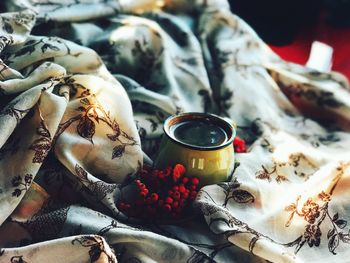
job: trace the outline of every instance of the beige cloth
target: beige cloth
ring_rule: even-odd
[[[338,73],[325,74],[283,61],[266,46],[248,25],[230,12],[227,1],[174,1],[24,0],[12,0],[5,3],[7,11],[16,12],[1,14],[0,48],[1,52],[0,177],[0,248],[0,262],[265,262],[347,262],[350,255],[349,215],[350,139],[350,96],[348,82]],[[235,155],[239,164],[231,181],[205,187],[200,192],[194,204],[200,215],[189,221],[171,225],[136,225],[119,212],[115,203],[123,192],[124,180],[142,166],[142,150],[152,157],[156,156],[164,119],[171,114],[185,111],[207,111],[232,118],[238,125],[238,133],[249,145],[248,153]]]

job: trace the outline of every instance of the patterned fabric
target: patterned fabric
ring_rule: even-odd
[[[75,0],[10,0],[3,3],[4,9],[0,16],[0,222],[0,262],[104,262],[347,262],[350,255],[350,229],[347,224],[350,219],[349,187],[350,181],[350,90],[346,79],[338,73],[321,73],[283,61],[266,46],[248,25],[230,12],[227,1]],[[249,143],[248,153],[237,154],[238,166],[230,181],[202,188],[194,204],[193,216],[174,224],[146,224],[130,220],[117,209],[116,200],[127,191],[124,181],[143,165],[143,152],[153,158],[157,155],[163,120],[172,114],[186,111],[212,112],[235,120],[238,126],[238,134]]]

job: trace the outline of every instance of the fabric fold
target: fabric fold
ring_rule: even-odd
[[[0,106],[0,248],[0,262],[243,262],[317,262],[321,259],[328,262],[347,262],[349,255],[349,196],[350,156],[349,83],[340,73],[322,73],[281,60],[243,20],[231,13],[228,1],[142,1],[58,1],[6,0],[7,13],[0,14]],[[142,167],[143,151],[153,158],[158,154],[163,122],[170,115],[188,111],[211,112],[234,120],[237,124],[237,132],[249,145],[247,153],[236,154],[237,167],[230,181],[203,187],[194,203],[194,215],[183,222],[171,224],[148,224],[128,218],[117,209],[116,203],[126,189],[124,181]]]

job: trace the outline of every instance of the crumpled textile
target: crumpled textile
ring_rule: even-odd
[[[83,0],[11,0],[4,3],[6,9],[0,16],[1,99],[0,132],[0,262],[321,262],[348,262],[350,242],[349,226],[350,210],[348,185],[350,181],[350,90],[347,80],[339,73],[323,73],[283,61],[269,49],[246,23],[230,12],[228,3],[224,0],[217,1]],[[236,154],[237,167],[230,181],[203,187],[194,203],[193,216],[172,224],[134,222],[117,210],[116,203],[125,188],[126,182],[143,164],[143,152],[153,158],[157,155],[164,120],[170,115],[188,111],[212,112],[236,121],[238,134],[249,144],[248,153]]]

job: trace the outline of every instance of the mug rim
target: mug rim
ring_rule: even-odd
[[[172,141],[185,147],[190,148],[195,150],[208,151],[216,150],[224,148],[233,143],[233,141],[236,135],[236,130],[234,126],[224,118],[217,115],[211,113],[191,112],[184,112],[186,113],[175,114],[168,117],[165,121],[163,126],[163,130],[166,136],[172,140]],[[226,133],[229,138],[220,145],[210,146],[198,146],[186,143],[179,140],[170,134],[170,127],[179,122],[177,119],[179,119],[182,121],[197,119],[209,120],[213,120],[216,124],[220,123],[223,125],[219,125]]]

